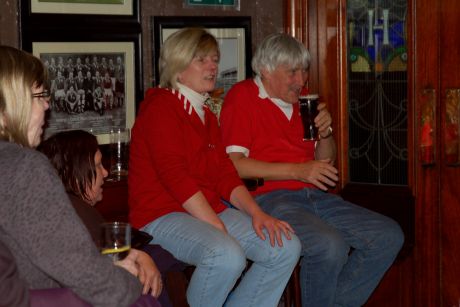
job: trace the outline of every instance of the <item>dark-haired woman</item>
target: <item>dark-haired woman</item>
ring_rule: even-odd
[[[57,171],[62,181],[74,208],[88,229],[96,244],[99,239],[100,225],[104,222],[103,218],[94,207],[103,197],[103,190],[102,186],[108,174],[102,163],[102,155],[96,137],[92,134],[88,132],[80,130],[72,130],[57,133],[42,142],[37,149],[46,155]],[[139,279],[143,285],[143,294],[150,293],[153,297],[158,297],[162,291],[163,286],[160,272],[149,255],[142,251],[132,248],[130,254],[135,261],[137,274]]]

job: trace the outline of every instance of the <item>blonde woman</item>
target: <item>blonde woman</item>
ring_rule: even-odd
[[[71,205],[60,179],[46,157],[34,149],[40,142],[44,123],[45,112],[49,107],[50,92],[43,87],[46,83],[46,70],[39,59],[27,53],[8,46],[0,46],[0,239],[10,250],[15,259],[20,276],[31,289],[68,288],[84,300],[94,306],[128,306],[141,296],[142,286],[136,277],[122,267],[135,266],[129,255],[125,262],[114,265],[108,257],[100,255],[90,236]],[[151,306],[155,306],[157,302],[150,298]]]

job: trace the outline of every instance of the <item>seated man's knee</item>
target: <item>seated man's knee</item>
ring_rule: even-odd
[[[335,232],[326,232],[317,237],[311,242],[306,242],[303,247],[303,255],[305,255],[309,258],[317,258],[321,262],[326,262],[339,264],[340,263],[344,264],[347,260],[350,250],[350,246],[346,243],[344,239],[339,233]]]
[[[389,251],[396,251],[396,252],[400,250],[404,242],[404,234],[401,228],[398,223],[393,220],[389,218],[385,218],[386,220],[385,224],[380,228],[380,234],[376,240],[375,244],[380,248],[385,249]]]

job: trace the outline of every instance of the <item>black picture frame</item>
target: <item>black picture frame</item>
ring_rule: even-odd
[[[237,59],[238,65],[241,60],[244,67],[242,69],[244,73],[237,81],[247,78],[252,77],[251,60],[252,53],[251,36],[251,16],[233,16],[229,17],[223,16],[176,16],[172,17],[166,16],[152,16],[153,30],[153,38],[154,46],[153,50],[154,54],[154,67],[155,77],[154,84],[158,86],[159,80],[159,76],[158,63],[161,45],[164,40],[163,34],[168,30],[173,30],[188,27],[203,27],[207,29],[235,29],[242,32],[244,36],[243,38],[239,38],[243,44],[244,51],[238,52],[239,55],[241,52],[244,59]],[[221,57],[224,51],[221,50]],[[239,69],[237,68],[237,74]]]
[[[33,53],[44,61],[61,56],[67,58],[90,57],[94,56],[105,57],[107,61],[118,61],[118,57],[123,65],[123,82],[115,83],[120,80],[113,77],[112,84],[118,85],[118,90],[113,86],[114,99],[117,103],[107,107],[106,97],[104,104],[106,108],[102,111],[99,119],[93,103],[84,102],[91,106],[74,112],[67,107],[57,117],[59,108],[54,105],[56,98],[56,89],[51,89],[51,81],[49,85],[52,93],[51,106],[56,107],[53,119],[53,108],[47,113],[49,126],[45,131],[45,137],[49,135],[51,131],[83,128],[92,131],[98,138],[100,144],[107,144],[109,140],[109,129],[120,127],[130,128],[134,122],[138,107],[143,95],[143,75],[141,62],[142,54],[140,14],[140,5],[138,0],[126,1],[133,7],[128,14],[113,14],[112,7],[107,6],[107,11],[102,14],[91,14],[91,4],[80,4],[85,8],[84,13],[75,14],[70,10],[64,13],[53,11],[32,11],[32,0],[19,0],[20,45],[21,49]],[[74,5],[70,3],[58,4],[50,3],[48,7],[67,8]],[[65,119],[76,124],[64,124]],[[105,8],[105,4],[97,4]]]
[[[41,28],[41,31],[34,31],[32,36],[22,36],[22,49],[35,54],[36,56],[41,57],[34,49],[34,45],[53,46],[50,50],[57,55],[62,53],[59,48],[63,48],[63,53],[73,55],[86,54],[103,55],[112,54],[123,53],[125,49],[131,50],[124,60],[128,60],[124,65],[133,65],[129,70],[126,66],[125,84],[124,119],[124,127],[131,128],[134,122],[140,101],[142,100],[143,94],[142,86],[143,82],[143,77],[141,61],[141,38],[140,33],[131,32],[119,33],[90,30],[86,29],[61,29],[57,31],[47,31]],[[105,125],[94,123],[96,129],[91,128],[92,132],[98,136],[98,140],[100,144],[107,144],[109,141],[108,137],[110,127],[117,127],[120,123],[119,118],[111,123],[106,122]],[[75,46],[75,52],[72,51],[72,46]],[[121,46],[119,50],[117,46]]]
[[[32,9],[31,0],[20,0],[19,4],[20,16],[21,32],[26,32],[39,28],[44,28],[57,29],[62,28],[66,29],[73,28],[93,28],[109,30],[137,31],[141,32],[140,15],[140,5],[138,0],[132,0],[132,14],[127,15],[119,14],[111,14],[109,9],[106,11],[110,13],[99,14],[69,13],[47,12],[41,13],[33,12]],[[81,4],[89,6],[92,4]],[[59,3],[55,5],[63,5]]]

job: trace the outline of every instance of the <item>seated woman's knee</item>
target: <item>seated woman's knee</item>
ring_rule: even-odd
[[[283,237],[283,247],[279,248],[278,251],[278,257],[282,259],[283,259],[284,262],[291,263],[297,263],[300,256],[301,250],[302,249],[300,241],[296,235],[291,234],[291,240],[286,239],[288,238]]]
[[[220,270],[225,274],[229,274],[231,271],[238,275],[242,273],[246,266],[246,257],[241,247],[235,242],[229,242],[225,241],[220,244],[212,249],[204,261],[204,264],[212,265],[215,269]]]

